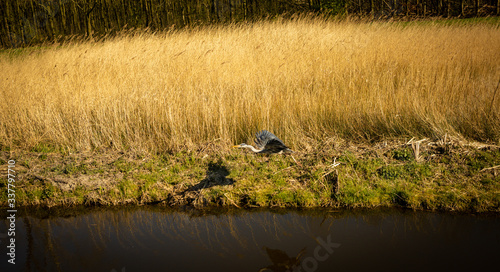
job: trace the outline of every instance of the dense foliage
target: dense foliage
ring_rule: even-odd
[[[101,36],[114,33],[123,29],[138,28],[147,28],[155,31],[176,27],[255,20],[293,14],[300,12],[313,12],[326,15],[335,15],[344,14],[364,16],[376,19],[398,17],[426,17],[431,16],[464,17],[498,15],[500,10],[500,1],[496,0],[375,0],[368,1],[352,0],[193,0],[186,1],[174,0],[141,0],[137,1],[113,0],[5,0],[0,3],[0,47],[6,48],[30,45],[46,41],[53,41],[74,36]]]

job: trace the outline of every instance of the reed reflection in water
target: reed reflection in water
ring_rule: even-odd
[[[181,211],[162,208],[142,208],[128,209],[104,209],[75,213],[65,211],[38,213],[28,212],[16,222],[16,266],[7,265],[3,245],[1,250],[0,271],[58,271],[274,271],[306,271],[403,270],[475,269],[499,264],[496,258],[500,244],[500,218],[491,216],[455,215],[394,210],[376,211],[307,211],[261,211],[253,212],[242,210],[218,212],[212,211],[185,210]],[[330,253],[323,247],[324,243],[335,243],[336,247]],[[0,233],[6,233],[7,222],[2,220]]]

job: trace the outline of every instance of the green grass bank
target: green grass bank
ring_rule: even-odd
[[[500,150],[498,146],[440,141],[385,141],[372,144],[361,145],[339,140],[320,144],[309,152],[297,153],[293,156],[300,164],[295,163],[292,157],[279,155],[259,156],[238,150],[217,149],[188,151],[172,154],[142,155],[113,152],[103,153],[64,153],[55,151],[45,146],[40,146],[29,152],[1,152],[0,205],[7,208],[8,203],[6,170],[9,160],[15,160],[15,191],[16,207],[67,207],[80,205],[91,206],[109,206],[129,204],[141,205],[191,206],[201,208],[217,206],[247,208],[256,207],[279,208],[342,208],[403,207],[418,210],[428,210],[474,212],[500,212]],[[330,148],[322,149],[323,144]]]

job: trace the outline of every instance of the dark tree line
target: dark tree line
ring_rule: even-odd
[[[414,17],[430,17],[434,16],[453,17],[479,17],[483,16],[500,15],[500,0],[371,0],[367,1],[357,0],[345,0],[345,12],[362,15],[371,15],[377,17],[411,16]]]
[[[133,1],[127,0],[1,0],[0,5],[0,47],[4,48],[31,45],[46,41],[54,41],[74,35],[90,37],[111,34],[124,29],[136,28],[147,28],[154,31],[175,27],[181,27],[194,25],[248,21],[301,12],[312,12],[329,15],[346,14],[384,18],[398,16],[423,17],[430,16],[463,17],[500,15],[500,0],[334,0],[137,0]]]

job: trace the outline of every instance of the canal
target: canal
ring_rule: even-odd
[[[9,222],[6,214],[0,224],[0,271],[175,271],[447,271],[477,271],[500,268],[500,217],[496,215],[479,215],[421,212],[396,209],[356,210],[213,210],[175,209],[157,207],[111,208],[48,209],[18,211],[15,226],[15,264],[9,263]]]

